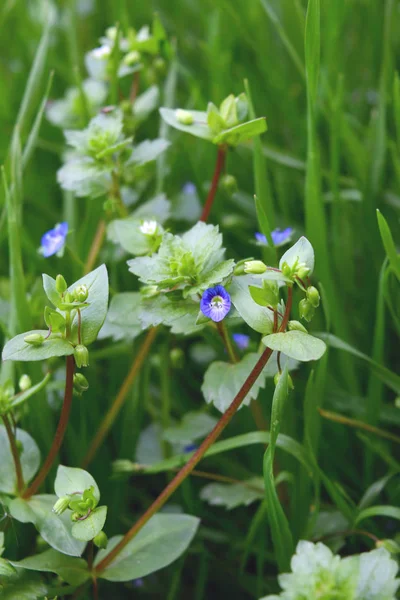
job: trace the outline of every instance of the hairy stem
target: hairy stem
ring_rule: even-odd
[[[212,207],[215,195],[217,190],[219,179],[221,175],[225,162],[226,154],[226,146],[219,146],[217,156],[215,168],[211,185],[200,219],[200,221],[207,221],[210,212]]]
[[[105,237],[106,229],[106,223],[103,218],[99,223],[94,237],[89,252],[84,268],[84,274],[88,274],[92,270],[94,265],[96,261]]]
[[[191,473],[207,451],[218,438],[231,420],[256,381],[267,363],[272,353],[272,349],[266,348],[262,354],[241,388],[233,400],[231,404],[210,433],[191,458],[182,468],[148,509],[131,528],[122,539],[104,559],[99,563],[95,569],[96,573],[100,573],[104,570],[135,536],[158,510],[162,507],[181,484]],[[292,288],[288,288],[288,299],[284,316],[279,331],[284,332],[288,322],[292,304]]]
[[[157,328],[152,328],[148,332],[139,352],[135,357],[134,361],[114,401],[105,416],[96,433],[82,462],[82,467],[86,467],[92,460],[114,422],[123,404],[135,378],[148,354],[157,332]]]
[[[75,366],[74,357],[72,356],[66,356],[66,376],[64,398],[61,414],[53,442],[45,461],[36,477],[29,487],[22,493],[22,498],[28,499],[35,494],[45,479],[51,468],[57,456],[63,441],[63,440],[68,423],[70,411],[72,403],[73,389],[73,378]]]
[[[4,414],[2,417],[8,438],[11,451],[15,467],[16,476],[17,480],[17,490],[19,494],[24,488],[24,483],[22,469],[18,449],[16,443],[16,438],[13,431],[8,415]]]

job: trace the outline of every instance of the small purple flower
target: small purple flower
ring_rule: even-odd
[[[142,578],[139,578],[132,580],[132,586],[136,588],[142,588],[144,585],[144,579]]]
[[[185,453],[190,453],[198,449],[198,445],[192,443],[190,444],[186,444],[188,445],[184,446],[183,451]]]
[[[282,230],[278,228],[272,231],[271,235],[274,246],[280,246],[290,241],[290,239],[293,233],[293,228],[289,227]],[[261,244],[268,245],[267,241],[266,236],[259,232],[256,232],[255,235],[256,240]]]
[[[45,258],[49,257],[59,252],[63,247],[65,243],[66,238],[68,231],[68,222],[63,222],[56,225],[54,229],[50,230],[43,235],[41,239],[41,252]]]
[[[195,184],[191,182],[187,182],[183,185],[182,190],[182,192],[185,194],[191,195],[195,194],[197,190]]]
[[[230,295],[222,285],[218,285],[213,288],[207,289],[203,294],[200,304],[200,308],[203,314],[215,322],[221,321],[228,313],[231,307],[231,302]]]
[[[249,345],[250,341],[250,337],[245,334],[237,333],[232,336],[235,343],[239,349],[239,350],[243,351],[247,349]]]

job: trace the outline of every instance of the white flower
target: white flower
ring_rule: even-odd
[[[101,60],[106,58],[110,55],[111,51],[111,47],[107,45],[103,45],[99,47],[94,49],[90,52],[90,53],[93,58]]]
[[[144,234],[147,235],[153,235],[156,233],[157,227],[158,226],[156,221],[152,220],[144,220],[140,227],[140,231]]]

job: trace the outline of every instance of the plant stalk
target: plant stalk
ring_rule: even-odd
[[[86,467],[92,460],[115,420],[123,404],[137,374],[146,358],[157,333],[157,327],[150,329],[138,353],[135,358],[130,370],[127,375],[113,403],[109,409],[98,429],[81,464],[82,467]]]
[[[207,221],[211,210],[221,174],[224,167],[226,155],[226,146],[219,146],[217,156],[215,168],[210,189],[199,221]]]
[[[73,378],[75,367],[74,356],[66,356],[66,376],[64,398],[62,409],[59,421],[52,445],[44,463],[35,479],[27,489],[22,493],[22,498],[26,500],[36,493],[48,474],[56,458],[61,447],[68,423],[70,411],[72,403],[73,389]]]
[[[106,231],[106,223],[103,218],[99,223],[94,237],[89,252],[84,268],[84,275],[88,274],[92,270],[97,258],[104,240]]]
[[[181,484],[191,473],[207,451],[218,438],[229,423],[261,373],[268,361],[272,353],[272,349],[266,348],[229,407],[222,416],[216,425],[191,458],[182,468],[148,509],[131,528],[117,545],[113,549],[97,566],[95,570],[97,574],[101,573],[115,558],[135,536],[158,510],[162,507]],[[291,310],[292,302],[292,288],[288,287],[288,298],[285,313],[279,331],[284,332],[288,322]]]
[[[18,495],[25,487],[24,483],[22,469],[18,449],[16,443],[16,438],[13,431],[8,415],[4,414],[2,417],[8,438],[11,451],[15,467],[16,476],[17,480],[17,487]]]

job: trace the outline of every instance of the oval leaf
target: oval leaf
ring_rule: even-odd
[[[278,333],[265,336],[262,340],[264,345],[274,350],[279,351],[292,358],[304,362],[320,359],[326,350],[326,344],[321,340],[303,332],[299,331],[289,331],[285,333]]]
[[[110,581],[129,581],[149,574],[167,566],[176,560],[187,549],[193,538],[199,525],[199,519],[190,515],[174,514],[155,514],[132,541],[123,549],[109,566],[99,576]],[[107,549],[99,551],[96,557],[95,566],[113,549],[123,536],[116,536],[110,539]]]
[[[291,267],[297,263],[299,264],[303,264],[310,269],[309,275],[313,272],[315,259],[314,255],[314,251],[312,246],[308,239],[302,236],[295,244],[284,253],[280,260],[279,265],[280,270],[285,262]]]
[[[177,120],[176,114],[176,110],[168,108],[161,108],[159,109],[162,119],[169,125],[174,128],[188,133],[194,136],[211,141],[213,137],[213,135],[207,123],[207,113],[205,112],[192,110],[188,111],[192,114],[194,121],[192,125],[186,125]]]
[[[36,361],[48,359],[52,357],[56,357],[65,356],[73,354],[73,346],[65,339],[57,335],[53,335],[38,346],[25,342],[24,339],[28,334],[39,334],[45,337],[48,335],[48,330],[33,330],[16,336],[7,342],[3,349],[2,356],[2,360],[27,361]]]
[[[15,472],[15,468],[5,427],[1,424],[0,429],[0,454],[1,458],[0,465],[0,492],[11,494],[15,494],[17,484]],[[22,444],[22,451],[20,455],[20,459],[24,481],[27,483],[34,476],[38,469],[40,464],[40,453],[38,447],[32,437],[26,432],[18,428],[16,429],[16,440]]]
[[[46,494],[34,496],[27,501],[20,498],[16,498],[12,500],[9,506],[10,514],[17,520],[24,523],[33,523],[36,528],[45,541],[53,548],[64,554],[72,556],[81,556],[86,544],[76,539],[72,535],[71,530],[73,524],[70,517],[70,511],[66,512],[59,516],[52,512],[53,506],[57,500],[57,496]]]
[[[107,506],[101,506],[93,511],[88,517],[80,521],[75,522],[72,528],[72,534],[75,539],[86,542],[92,540],[103,528],[107,514]]]
[[[12,562],[13,565],[20,568],[36,571],[57,573],[65,582],[71,585],[78,586],[84,583],[90,576],[85,559],[71,557],[51,549],[46,550],[46,551],[19,561]]]
[[[54,488],[58,497],[60,497],[73,494],[77,492],[83,493],[84,490],[93,487],[93,494],[98,502],[100,498],[100,492],[95,480],[88,472],[82,469],[67,467],[60,465],[58,468]]]

